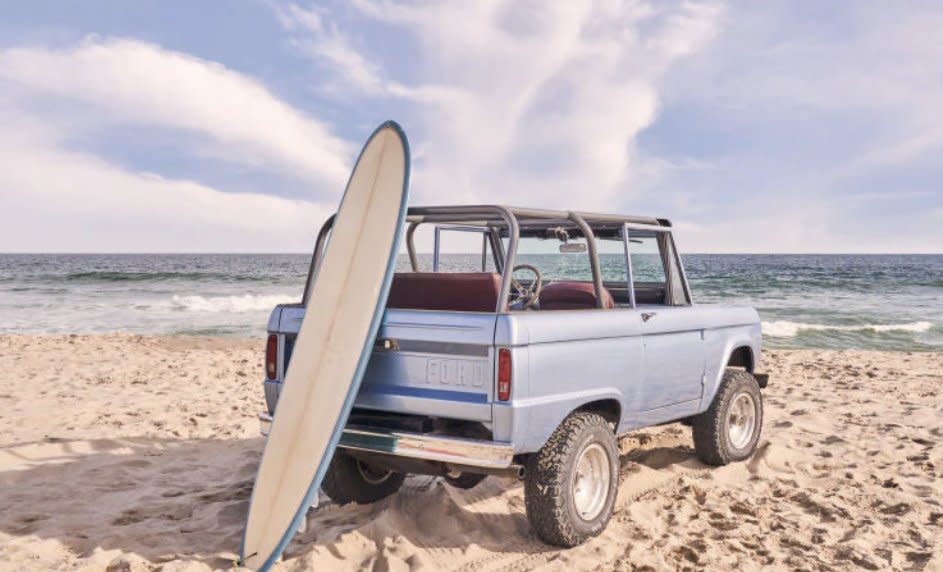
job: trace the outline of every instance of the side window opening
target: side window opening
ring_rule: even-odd
[[[687,305],[691,302],[689,301],[685,289],[682,271],[679,264],[679,258],[675,249],[673,241],[670,235],[666,233],[661,233],[660,238],[662,256],[668,276],[666,293],[665,294],[665,304],[679,306]]]
[[[670,235],[664,232],[654,233],[630,233],[629,248],[633,272],[633,287],[637,304],[680,305],[688,305],[688,301],[680,268]]]
[[[653,235],[630,233],[629,249],[633,273],[633,286],[636,304],[665,304],[666,280],[665,268],[657,238]]]

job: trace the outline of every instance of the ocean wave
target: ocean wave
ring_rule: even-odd
[[[875,324],[853,325],[836,325],[814,324],[779,320],[781,321],[762,322],[762,335],[773,337],[794,337],[804,330],[811,331],[875,332],[883,332],[900,331],[918,333],[928,332],[933,326],[933,322],[921,321],[899,324]]]
[[[296,302],[295,296],[287,295],[248,295],[210,296],[190,295],[186,296],[174,295],[171,302],[175,308],[188,311],[213,313],[220,312],[248,312],[264,310],[270,310],[275,306],[279,304]]]
[[[225,281],[270,281],[271,277],[260,275],[231,274],[218,272],[130,272],[108,271],[89,271],[87,272],[78,272],[66,274],[61,277],[54,275],[47,275],[39,277],[48,280],[64,279],[68,281],[89,282],[129,282],[175,280],[202,281],[206,280]]]

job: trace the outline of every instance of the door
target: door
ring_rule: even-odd
[[[681,268],[675,255],[670,234],[666,231],[631,232],[629,245],[632,273],[633,296],[641,328],[643,357],[642,394],[643,423],[648,424],[671,420],[697,411],[703,388],[705,361],[703,327],[696,308],[691,305]]]
[[[650,307],[640,307],[643,354],[643,410],[654,411],[666,408],[665,414],[670,416],[676,409],[685,410],[684,404],[697,408],[701,397],[704,372],[704,349],[703,330],[699,326],[696,309],[692,306],[680,307]]]

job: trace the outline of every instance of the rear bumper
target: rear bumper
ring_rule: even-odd
[[[498,442],[398,431],[372,427],[347,426],[344,430],[338,446],[342,448],[366,452],[386,454],[403,457],[449,464],[492,469],[505,469],[511,466],[514,454],[511,445]],[[268,435],[273,417],[267,414],[259,414],[261,435]]]

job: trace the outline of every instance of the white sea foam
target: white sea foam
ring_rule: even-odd
[[[248,295],[210,296],[191,295],[187,296],[173,295],[172,302],[175,307],[190,311],[211,313],[226,312],[248,312],[266,310],[270,310],[278,304],[296,302],[296,296],[284,295]]]
[[[933,323],[928,321],[922,321],[899,324],[832,325],[815,324],[787,321],[762,322],[762,331],[764,335],[772,337],[793,337],[803,330],[861,332],[868,331],[879,332],[904,331],[918,333],[926,332],[933,327]]]

